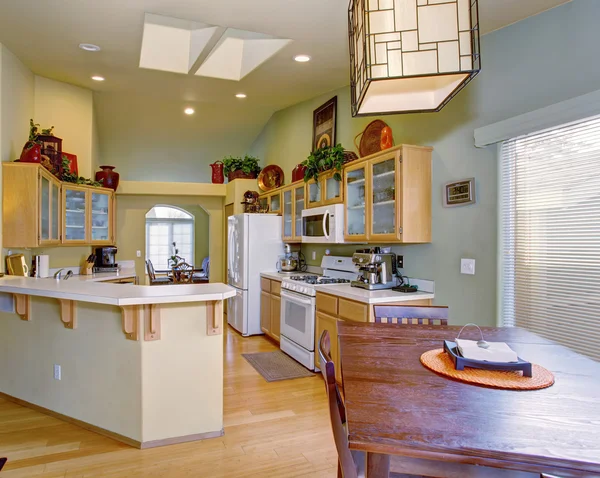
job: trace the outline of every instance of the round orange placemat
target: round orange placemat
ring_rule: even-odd
[[[533,364],[533,377],[523,377],[521,371],[493,371],[476,369],[465,367],[463,371],[456,370],[453,361],[444,350],[440,348],[423,353],[420,358],[422,364],[427,368],[437,373],[459,381],[496,388],[516,390],[534,390],[550,387],[554,382],[554,377],[552,373],[543,367]]]

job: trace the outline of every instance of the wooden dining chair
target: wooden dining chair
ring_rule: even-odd
[[[167,285],[172,283],[171,277],[157,277],[155,271],[153,264],[150,260],[146,260],[146,264],[147,272],[149,277],[150,285]]]
[[[375,323],[383,323],[403,325],[448,325],[448,306],[417,306],[395,305],[374,305],[374,311]]]

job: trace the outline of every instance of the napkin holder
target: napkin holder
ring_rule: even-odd
[[[445,340],[444,343],[444,350],[453,361],[456,370],[463,370],[467,367],[485,370],[504,371],[522,371],[524,377],[532,377],[532,364],[519,358],[517,362],[510,362],[506,363],[502,362],[491,362],[467,359],[460,354],[457,344],[451,341]]]

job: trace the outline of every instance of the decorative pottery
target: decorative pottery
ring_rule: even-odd
[[[381,135],[384,128],[388,126],[386,123],[381,120],[374,120],[366,127],[364,131],[358,134],[355,138],[355,145],[359,152],[361,158],[381,151]],[[360,144],[356,144],[356,141],[361,135]]]
[[[36,143],[27,142],[25,145],[20,156],[20,162],[41,163],[41,146]]]
[[[284,172],[279,166],[275,165],[268,165],[261,171],[258,177],[258,184],[260,189],[264,191],[268,191],[280,187],[284,182]]]
[[[237,179],[255,179],[257,178],[257,174],[256,172],[250,173],[245,173],[245,172],[241,170],[237,170],[229,173],[228,174],[228,180],[231,181]]]
[[[223,184],[224,182],[224,167],[223,162],[219,160],[214,163],[210,165],[212,169],[212,183],[215,184]]]
[[[391,148],[393,145],[393,139],[392,130],[389,126],[385,126],[382,130],[381,132],[381,136],[380,143],[381,151]]]
[[[64,157],[68,160],[69,164],[69,169],[71,173],[78,176],[78,168],[77,155],[64,152],[62,154],[63,158]]]
[[[101,171],[96,172],[95,176],[95,180],[102,183],[102,187],[110,188],[116,191],[119,183],[119,173],[112,171],[116,168],[113,166],[103,165],[105,166],[100,166]]]
[[[292,174],[292,182],[297,182],[295,181],[303,180],[306,169],[306,167],[301,164],[299,164],[293,169]]]

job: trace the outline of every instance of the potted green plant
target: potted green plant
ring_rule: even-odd
[[[334,146],[321,148],[312,152],[302,164],[306,168],[304,174],[304,181],[307,182],[313,178],[317,183],[320,172],[321,173],[332,169],[335,171],[333,176],[335,180],[340,181],[342,180],[341,172],[344,164],[347,161],[344,149],[341,144]]]
[[[224,173],[228,176],[228,180],[231,181],[238,178],[249,179],[256,179],[258,174],[262,170],[258,163],[258,158],[246,155],[243,158],[230,156],[223,159],[223,165]]]

